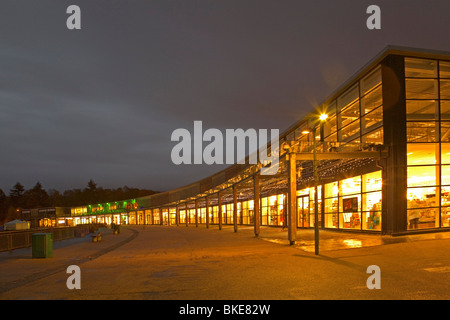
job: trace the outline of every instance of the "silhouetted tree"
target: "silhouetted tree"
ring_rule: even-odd
[[[50,199],[47,193],[43,188],[39,181],[32,189],[28,190],[24,193],[24,197],[25,207],[29,208],[46,207],[50,206]]]
[[[64,198],[62,194],[57,190],[53,189],[50,189],[48,193],[49,196],[50,206],[58,207],[62,207],[65,206],[64,203]]]
[[[97,185],[91,178],[88,183],[88,188],[86,189],[90,192],[94,193],[97,189]]]
[[[3,217],[8,220],[15,219],[20,209],[25,208],[29,209],[43,207],[69,207],[82,206],[92,204],[120,201],[145,196],[157,193],[156,191],[134,188],[125,187],[114,189],[104,189],[100,187],[91,179],[84,190],[76,189],[66,190],[62,193],[54,189],[47,192],[38,181],[32,189],[26,190],[18,181],[10,191],[9,197],[3,194],[3,201],[1,189],[0,192],[0,221],[1,221],[3,211]],[[1,203],[5,203],[3,208]]]
[[[15,208],[23,207],[24,203],[24,195],[25,189],[23,185],[21,183],[17,182],[10,191],[9,196],[11,205]]]
[[[95,203],[99,202],[97,184],[91,179],[90,179],[87,185],[87,188],[84,189],[85,196],[85,200],[87,200],[89,204],[90,203]]]
[[[0,223],[4,223],[7,217],[8,209],[8,198],[1,188],[0,191]]]

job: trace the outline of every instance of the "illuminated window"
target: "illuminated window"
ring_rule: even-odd
[[[309,214],[310,214],[309,219],[310,226],[313,227],[315,224],[315,188],[309,188],[310,193],[309,196],[310,203],[309,204],[309,209],[310,207]],[[317,194],[318,196],[318,200],[317,204],[318,208],[318,213],[322,212],[322,199],[321,194],[322,186],[318,186],[317,188],[318,192]],[[321,220],[322,215],[320,214],[319,215],[319,223]]]
[[[340,217],[340,225],[345,229],[361,229],[361,194],[357,194],[353,195],[344,196],[339,199],[339,211],[341,212]]]
[[[308,228],[309,226],[309,203],[310,205],[309,198],[309,188],[305,188],[307,189],[300,190],[297,195],[298,195],[297,202],[297,226],[300,227]]]
[[[423,186],[432,186],[437,185],[437,179],[436,181],[437,174],[439,167],[437,166],[408,166],[407,173],[408,177],[407,182],[408,187]]]
[[[170,208],[169,211],[169,216],[170,224],[172,225],[176,225],[177,221],[176,220],[177,216],[176,218],[176,208]]]
[[[383,128],[379,128],[366,134],[362,137],[362,142],[364,143],[383,144]]]
[[[440,98],[443,99],[450,99],[450,80],[442,80],[441,78],[440,83]]]
[[[233,213],[233,209],[234,205],[232,202],[231,204],[223,205],[222,210],[223,219],[223,223],[228,224],[233,224],[234,218]]]
[[[356,120],[359,119],[360,115],[359,101],[357,101],[351,105],[348,106],[343,109],[340,114],[341,128],[345,127],[346,126]]]
[[[340,181],[339,186],[340,184],[340,194],[344,195],[360,193],[361,191],[361,176],[351,178]]]
[[[361,85],[361,94],[364,95],[369,92],[374,88],[377,88],[381,83],[381,69],[382,68],[378,67],[367,76],[361,80],[360,87]]]
[[[325,194],[325,198],[336,197],[338,196],[339,192],[338,182],[331,182],[333,183],[325,184],[325,190],[324,188]]]
[[[337,130],[337,121],[336,116],[331,116],[324,124],[324,136],[326,137],[336,132]]]
[[[358,120],[356,121],[355,121],[343,128],[337,133],[340,137],[340,141],[344,141],[356,139],[359,137],[360,127],[360,121]]]
[[[350,106],[353,105],[358,102],[359,96],[359,88],[358,84],[356,84],[340,96],[339,96],[337,100],[337,104],[338,112],[341,112]]]
[[[327,107],[328,120],[324,123],[323,137],[325,142],[342,142],[346,143],[351,142],[360,143],[362,134],[364,134],[363,142],[376,143],[383,143],[383,131],[382,127],[383,123],[382,91],[381,80],[381,68],[378,66],[365,77],[351,86],[348,90],[343,93]],[[376,135],[366,135],[377,129]]]
[[[373,110],[362,118],[362,122],[363,132],[366,132],[382,124],[383,118],[383,111],[382,107],[380,107]]]
[[[253,200],[248,200],[250,201],[243,201],[242,204],[242,223],[245,224],[249,224],[253,223],[253,204],[254,204]]]
[[[364,175],[363,176],[362,192],[380,191],[382,188],[382,180],[381,171],[378,171]]]
[[[406,105],[407,121],[431,121],[439,119],[438,108],[438,104],[437,100],[407,100]]]
[[[215,224],[219,223],[218,214],[218,206],[211,206],[210,209],[210,222],[214,224]]]
[[[281,226],[284,222],[284,204],[283,204],[285,195],[284,197],[283,193],[278,195],[274,195],[269,197],[263,197],[261,203],[262,219],[261,223],[264,225],[277,225]]]
[[[438,133],[435,122],[407,122],[407,142],[436,142],[438,138]]]
[[[439,67],[436,60],[412,59],[407,58],[405,62],[406,87],[407,137],[407,164],[408,204],[407,221],[409,230],[444,227],[449,227],[450,218],[449,189],[446,185],[450,185],[450,66],[450,62],[439,61]]]
[[[362,109],[364,112],[364,114],[366,114],[377,108],[379,108],[382,104],[382,88],[383,87],[379,86],[374,90],[372,91],[361,99],[361,103]]]
[[[406,99],[435,99],[438,97],[437,86],[437,80],[431,79],[406,79]]]
[[[441,133],[441,142],[450,142],[450,122],[446,121],[447,122],[442,122],[440,123]]]
[[[339,188],[337,180],[336,182],[325,184],[324,189],[325,194],[324,207],[324,215],[325,213],[324,226],[327,228],[339,228],[339,217],[338,213],[339,209],[339,201],[338,197],[339,193]]]
[[[185,223],[186,221],[186,210],[182,209],[184,210],[179,210],[179,217],[180,221],[178,222],[182,223]]]
[[[444,100],[442,100],[440,106],[441,120],[450,120],[450,101]]]
[[[159,225],[161,223],[160,218],[160,214],[159,209],[154,209],[152,210],[153,212],[153,223],[157,225]]]
[[[410,58],[405,58],[405,77],[426,78],[437,78],[437,62],[433,60],[424,59]]]
[[[407,145],[407,162],[408,166],[415,165],[434,165],[438,163],[439,144],[433,143],[428,143],[412,144],[412,143]]]
[[[442,165],[444,166],[441,166],[441,184],[444,185],[450,185],[450,166],[446,165]]]
[[[437,200],[437,188],[409,188],[407,193],[408,197],[408,229],[414,229],[431,228],[438,227],[439,223],[438,208],[439,204]]]
[[[439,66],[440,74],[440,78],[450,78],[450,62],[446,61],[440,61]]]

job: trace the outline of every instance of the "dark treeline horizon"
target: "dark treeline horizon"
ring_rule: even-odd
[[[28,209],[48,207],[72,207],[98,203],[104,203],[132,199],[158,193],[158,191],[127,187],[129,186],[120,187],[115,189],[99,187],[91,178],[84,189],[71,189],[61,192],[55,189],[45,190],[39,181],[33,188],[27,190],[19,181],[10,189],[8,195],[0,188],[0,223],[4,223],[15,219],[19,219],[21,209]]]

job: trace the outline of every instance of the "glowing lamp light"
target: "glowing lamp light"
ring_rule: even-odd
[[[325,121],[328,117],[328,115],[326,114],[321,114],[319,118],[321,122],[322,121]]]

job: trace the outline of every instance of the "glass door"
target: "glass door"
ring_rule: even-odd
[[[309,197],[310,196],[306,195],[305,196],[301,196],[297,197],[297,227],[304,228],[308,228],[309,226]]]

